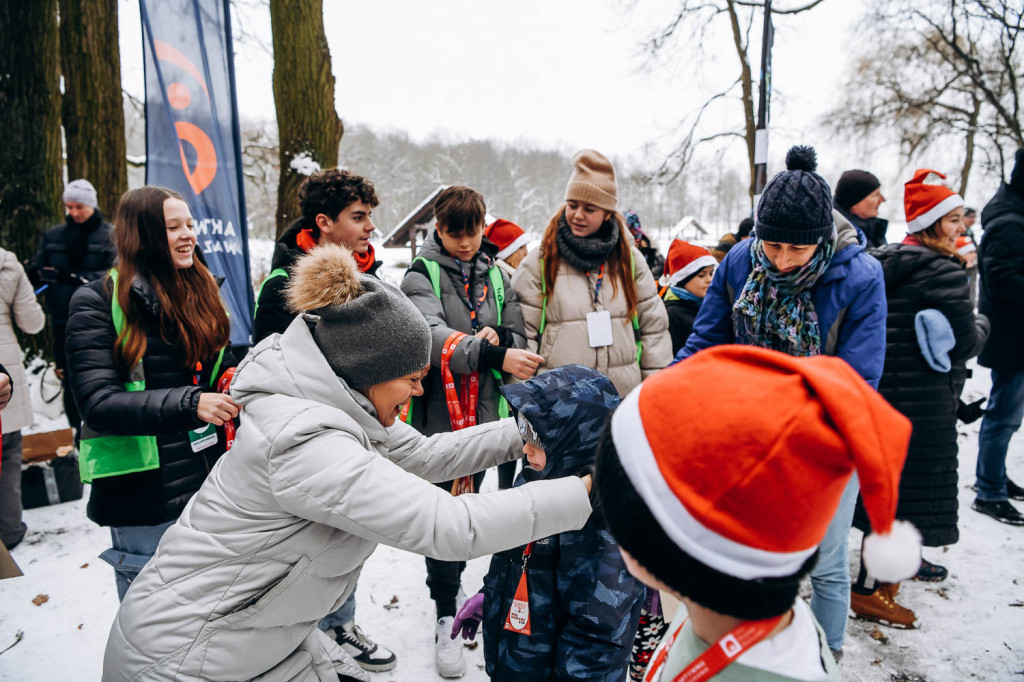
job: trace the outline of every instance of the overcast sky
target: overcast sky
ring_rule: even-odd
[[[700,53],[677,48],[658,70],[643,69],[641,41],[673,15],[676,0],[520,0],[511,3],[488,0],[376,0],[372,1],[324,0],[325,26],[336,76],[336,107],[345,124],[367,124],[379,130],[403,130],[419,140],[434,134],[446,139],[487,138],[510,141],[524,139],[546,147],[595,148],[607,154],[656,163],[657,151],[641,152],[648,143],[665,150],[680,119],[695,110],[707,96],[737,78],[738,66],[727,25],[717,20]],[[825,176],[853,166],[873,169],[891,186],[890,195],[897,199],[901,191],[892,158],[860,158],[848,139],[831,140],[816,126],[827,110],[843,101],[845,72],[856,44],[855,24],[863,12],[863,0],[827,0],[811,11],[776,18],[770,174],[781,170],[785,150],[795,142],[816,145]],[[240,113],[242,117],[273,120],[272,56],[252,42],[236,39],[236,67]],[[143,82],[137,0],[119,0],[124,87],[141,96]],[[254,0],[245,0],[243,24],[270,44],[269,12]],[[726,103],[706,117],[709,133],[717,122],[741,131],[739,105]],[[756,77],[759,69],[761,18],[755,24],[751,65]],[[742,146],[735,144],[732,162],[742,167]],[[776,0],[780,7],[793,7],[799,0]]]

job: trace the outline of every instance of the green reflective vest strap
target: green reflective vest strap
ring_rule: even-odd
[[[496,267],[491,267],[488,271],[488,275],[495,298],[497,313],[497,326],[501,325],[503,308],[505,303],[505,290],[500,270]],[[422,262],[428,274],[435,297],[441,300],[440,265],[435,261],[418,256],[412,263]],[[509,406],[505,398],[499,393],[498,413],[500,418],[505,418],[509,416],[510,412]],[[492,368],[491,373],[500,387],[503,383],[502,374],[496,369]],[[406,419],[407,423],[412,424],[413,407],[411,402]]]
[[[79,449],[79,460],[80,476],[83,483],[90,483],[97,478],[140,472],[159,468],[159,455],[156,436],[119,436],[94,434],[83,425],[83,435]],[[113,283],[111,306],[112,318],[118,337],[124,328],[124,314],[117,297],[117,286],[118,274],[115,268],[108,273]],[[141,360],[132,371],[125,388],[129,392],[145,391],[145,379]]]
[[[544,331],[546,324],[546,306],[548,298],[546,291],[546,284],[544,268],[544,259],[540,257],[540,273],[542,297],[542,311],[540,323],[538,329],[538,336],[537,347],[539,351],[541,343],[541,337]],[[637,314],[634,314],[631,321],[633,329],[636,349],[635,360],[639,366],[643,350],[642,340],[641,339],[642,335]],[[631,250],[631,273],[635,280],[635,263]]]
[[[279,267],[272,270],[267,277],[262,283],[256,297],[256,304],[254,308],[254,318],[257,311],[258,311],[260,298],[262,294],[263,289],[270,280],[276,277],[283,277],[288,278],[289,274],[287,270]]]

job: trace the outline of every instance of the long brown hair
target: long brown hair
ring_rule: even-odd
[[[132,284],[137,276],[146,276],[160,303],[160,335],[166,342],[173,338],[184,352],[186,364],[190,366],[215,354],[229,342],[230,324],[214,277],[195,255],[192,267],[179,269],[174,266],[168,242],[163,203],[170,198],[183,199],[178,193],[164,187],[146,186],[124,193],[117,210],[113,236],[118,256],[118,279],[116,295],[125,317],[125,325],[115,344],[115,356],[129,370],[146,354],[147,335],[141,325],[139,312],[132,303],[130,295]]]
[[[619,229],[619,239],[609,255],[607,262],[607,269],[612,275],[610,279],[613,289],[613,297],[617,292],[618,283],[621,279],[631,317],[637,314],[638,297],[633,272],[635,265],[632,261],[631,247],[627,236],[628,232],[621,215],[612,211],[609,220],[615,222]],[[561,258],[558,251],[557,240],[558,225],[565,211],[565,203],[559,208],[549,222],[542,238],[541,249],[544,259],[544,269],[542,273],[545,289],[550,297],[553,290]],[[640,264],[646,266],[645,262]]]
[[[944,237],[939,234],[939,228],[941,224],[942,218],[940,219],[921,232],[916,233],[916,237],[921,244],[944,255],[950,256],[955,258],[962,263],[966,263],[966,259],[954,248],[951,248],[948,243],[948,238]]]

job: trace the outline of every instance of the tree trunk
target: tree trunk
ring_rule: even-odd
[[[961,197],[965,196],[969,177],[972,167],[975,148],[975,139],[982,101],[977,96],[973,96],[973,108],[969,117],[965,145],[965,155],[961,173],[960,187],[958,192]]]
[[[64,79],[63,118],[69,179],[86,178],[96,187],[100,208],[108,219],[112,219],[121,195],[127,190],[126,146],[120,68],[118,33],[118,0],[59,0],[61,61]]]
[[[752,207],[756,188],[755,154],[756,142],[756,123],[755,118],[752,74],[747,53],[747,47],[743,43],[743,34],[740,26],[735,4],[732,0],[728,0],[727,7],[734,40],[734,44],[741,66],[741,73],[740,77],[745,124],[744,137],[747,149],[749,172],[749,194]]]
[[[4,142],[0,147],[0,245],[14,253],[25,264],[35,252],[42,234],[49,226],[61,222],[63,215],[60,202],[62,193],[60,124],[59,59],[57,14],[57,0],[0,0],[0,76],[0,129],[4,134]],[[49,356],[49,333],[44,332],[33,337],[18,336],[22,346],[31,355],[41,352]]]
[[[300,215],[296,197],[299,187],[308,175],[291,167],[295,158],[308,159],[325,169],[337,166],[339,145],[344,129],[335,109],[335,80],[332,72],[330,51],[324,34],[322,0],[271,0],[270,7],[274,57],[273,87],[279,132],[280,173],[276,222],[278,236]]]

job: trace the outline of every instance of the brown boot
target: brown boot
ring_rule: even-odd
[[[894,583],[878,583],[878,587],[884,589],[889,595],[891,599],[895,600],[900,588],[900,582]]]
[[[900,584],[896,583],[891,585],[882,585],[869,595],[865,595],[855,592],[851,592],[851,609],[858,618],[877,622],[894,627],[910,629],[915,628],[916,617],[913,611],[897,603],[889,590],[897,591]]]

